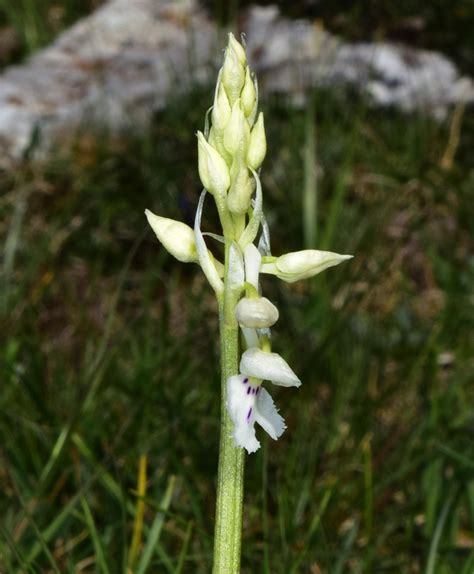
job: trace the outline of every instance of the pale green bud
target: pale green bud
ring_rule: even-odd
[[[145,210],[147,219],[158,239],[170,254],[180,261],[185,262],[193,262],[198,261],[194,232],[192,228],[182,222],[156,215],[149,210]]]
[[[255,170],[257,170],[261,165],[265,157],[267,148],[263,113],[261,112],[251,132],[247,155],[247,164]]]
[[[197,132],[198,142],[198,167],[200,178],[205,189],[214,195],[221,196],[225,194],[230,184],[229,170],[225,161],[218,151],[206,141],[202,132]]]
[[[256,101],[256,92],[255,88],[254,83],[250,75],[250,71],[248,67],[246,69],[246,74],[244,86],[241,93],[241,97],[242,107],[245,114],[248,118],[250,116],[254,108]]]
[[[240,155],[245,158],[249,146],[250,134],[250,130],[243,111],[241,107],[240,99],[237,99],[233,104],[230,118],[224,131],[224,146],[231,156]]]
[[[219,131],[223,131],[227,124],[231,114],[231,107],[223,86],[220,82],[216,95],[212,112],[212,124],[215,129]]]
[[[232,158],[225,148],[223,141],[223,132],[220,132],[211,127],[209,134],[208,142],[211,146],[215,148],[224,159],[229,166],[232,162]]]
[[[229,33],[228,47],[234,51],[241,65],[245,67],[247,63],[247,60],[245,50],[241,44],[236,40],[232,32]]]
[[[245,81],[245,60],[242,63],[242,51],[245,59],[245,52],[242,47],[235,39],[231,33],[229,36],[229,42],[225,54],[221,77],[222,83],[225,89],[231,105],[239,97]],[[241,49],[239,50],[236,46],[237,46]]]
[[[278,310],[269,300],[264,297],[260,297],[258,298],[242,298],[237,305],[236,310],[236,317],[238,322],[243,326],[251,328],[268,328],[275,324],[279,318],[279,314]]]
[[[227,197],[227,205],[229,210],[235,214],[242,214],[246,213],[250,206],[252,194],[255,188],[253,177],[250,177],[248,169],[242,161],[237,160],[233,162],[230,172],[231,176],[231,185]]]
[[[303,250],[301,251],[288,253],[277,258],[270,262],[264,262],[261,267],[261,272],[275,275],[285,281],[290,283],[311,277],[321,272],[330,267],[337,265],[343,261],[350,259],[352,255],[342,255],[331,252],[315,250]]]

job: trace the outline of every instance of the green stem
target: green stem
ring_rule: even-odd
[[[219,302],[221,349],[222,390],[220,443],[217,492],[213,574],[240,574],[240,561],[243,499],[244,455],[243,449],[235,446],[232,434],[232,423],[226,407],[226,397],[227,393],[226,382],[228,377],[238,373],[239,345],[238,332],[238,325],[235,316],[235,308],[240,295],[240,290],[231,289],[228,282],[228,263],[230,242],[226,240],[225,260],[224,293]]]

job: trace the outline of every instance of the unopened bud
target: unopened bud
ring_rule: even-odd
[[[219,153],[224,159],[228,165],[232,163],[232,158],[225,148],[223,141],[223,132],[218,131],[212,126],[209,133],[208,142],[215,149],[219,152]]]
[[[212,112],[212,125],[216,130],[221,131],[225,128],[227,124],[231,114],[231,108],[226,93],[221,82],[217,91]]]
[[[245,114],[248,118],[250,116],[254,108],[256,101],[256,92],[253,80],[250,75],[250,70],[247,66],[246,70],[246,74],[244,86],[241,93],[241,97],[242,107]]]
[[[238,155],[245,157],[249,146],[250,130],[243,111],[241,107],[240,99],[237,99],[233,104],[230,118],[224,132],[224,145],[227,151],[233,156]]]
[[[204,187],[213,195],[221,196],[225,194],[230,184],[229,170],[225,161],[218,151],[206,141],[202,132],[198,132],[198,168],[200,177]]]
[[[342,255],[331,252],[315,250],[303,250],[301,251],[288,253],[276,258],[272,261],[263,263],[261,267],[261,272],[275,275],[285,281],[290,283],[311,277],[321,272],[330,267],[337,265],[343,261],[350,259],[352,255]]]
[[[234,51],[241,65],[245,67],[247,63],[246,55],[245,50],[242,45],[238,42],[232,32],[229,33],[228,47]]]
[[[193,262],[198,260],[194,232],[192,228],[182,222],[156,215],[149,210],[145,210],[146,217],[157,237],[170,254],[180,261],[185,262]]]
[[[260,113],[256,122],[251,132],[247,154],[247,164],[255,170],[257,170],[261,165],[265,157],[267,148],[263,113]]]
[[[222,83],[225,89],[231,105],[239,97],[245,81],[245,60],[242,64],[242,53],[236,49],[235,45],[239,46],[241,50],[245,53],[240,45],[235,39],[231,33],[229,36],[229,42],[225,54],[221,77]]]
[[[265,297],[261,297],[257,298],[242,298],[237,305],[236,310],[236,317],[238,322],[243,326],[251,328],[266,328],[270,327],[277,322],[279,315],[278,309]]]
[[[227,197],[227,205],[230,211],[235,214],[245,214],[249,208],[251,203],[251,199],[255,186],[253,177],[250,177],[248,169],[243,162],[238,160],[234,161],[230,171],[231,175],[231,185]]]

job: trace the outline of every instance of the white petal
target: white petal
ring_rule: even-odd
[[[313,250],[304,250],[302,251],[288,253],[277,258],[271,262],[262,264],[261,272],[276,275],[281,279],[290,283],[303,279],[309,278],[323,271],[353,257],[350,255],[342,255],[332,252]]]
[[[283,433],[286,428],[286,425],[284,420],[278,412],[271,396],[264,388],[260,388],[257,395],[255,421],[269,434],[272,439],[277,440]]]
[[[159,216],[146,209],[145,212],[147,219],[158,239],[171,255],[180,261],[185,262],[194,262],[198,259],[196,250],[195,239],[193,231],[189,226],[179,221]]]
[[[194,231],[196,247],[200,265],[206,277],[216,293],[219,294],[223,291],[223,283],[220,278],[217,270],[210,256],[206,246],[205,241],[200,228],[201,224],[201,218],[206,191],[204,189],[200,197],[195,218]]]
[[[236,309],[236,317],[239,324],[251,328],[266,328],[270,327],[276,323],[279,317],[278,309],[267,299],[265,297],[251,298],[244,297],[238,302]]]
[[[248,453],[255,452],[260,446],[260,442],[256,439],[254,426],[256,413],[255,410],[256,399],[258,388],[250,383],[249,378],[243,375],[237,375],[230,377],[227,381],[227,408],[234,426],[233,435],[236,445],[245,448]]]
[[[245,265],[246,281],[255,287],[258,292],[258,281],[261,264],[261,254],[252,242],[245,247],[244,254]]]
[[[263,351],[257,348],[250,348],[243,353],[240,364],[240,373],[263,380],[268,380],[277,385],[288,387],[292,386],[299,387],[301,382],[285,360],[278,354]]]

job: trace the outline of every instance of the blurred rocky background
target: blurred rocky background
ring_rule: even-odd
[[[3,163],[20,159],[28,152],[42,156],[55,143],[62,146],[83,131],[98,127],[116,133],[128,128],[149,123],[155,112],[165,106],[169,98],[191,90],[193,86],[209,84],[216,71],[222,35],[214,18],[216,10],[222,20],[232,14],[230,2],[224,12],[200,5],[196,0],[173,2],[162,0],[110,0],[65,31],[50,45],[19,65],[7,68],[0,78],[0,140]],[[340,37],[323,29],[328,7],[321,2],[302,6],[279,4],[241,6],[237,16],[239,30],[245,35],[252,64],[259,77],[262,94],[271,93],[287,94],[295,105],[302,105],[311,89],[317,87],[356,89],[363,93],[373,105],[392,106],[408,112],[419,111],[443,120],[452,106],[470,104],[474,101],[474,84],[469,75],[463,74],[448,57],[439,52],[427,50],[418,37],[430,23],[428,15],[422,13],[398,21],[398,28],[390,19],[390,11],[381,14],[391,23],[386,30],[376,28],[363,40]],[[65,11],[58,6],[44,8],[46,23],[30,12],[42,13],[36,5],[27,12],[32,20],[28,29],[5,26],[0,34],[0,59],[6,63],[30,47],[45,43],[47,38],[66,23]],[[371,10],[363,18],[357,12],[352,15],[354,28],[367,27],[367,20],[378,21]],[[345,31],[344,18],[351,18],[342,11],[338,20],[333,13],[326,25]],[[399,42],[404,27],[408,39],[418,31],[416,46]],[[431,18],[442,18],[433,7]],[[22,8],[10,7],[9,12],[20,13]],[[290,19],[290,15],[300,14],[300,19]],[[468,59],[468,49],[461,54]]]
[[[413,2],[300,0],[258,4],[217,0],[202,3],[137,0],[0,0],[0,573],[11,574],[146,573],[209,574],[211,566],[219,419],[218,333],[215,300],[197,266],[177,263],[158,244],[143,215],[145,209],[192,224],[199,194],[196,135],[209,108],[227,27],[244,34],[259,79],[269,147],[261,176],[274,254],[309,246],[356,255],[352,261],[308,282],[286,285],[264,277],[266,294],[281,311],[272,333],[276,345],[304,382],[296,393],[273,396],[284,409],[288,429],[277,443],[265,438],[260,453],[247,459],[242,574],[472,574],[474,570],[474,237],[474,119],[472,100],[474,10],[471,0]],[[217,231],[216,214],[209,208],[202,222],[206,231]],[[208,246],[219,258],[221,246],[208,236]]]

